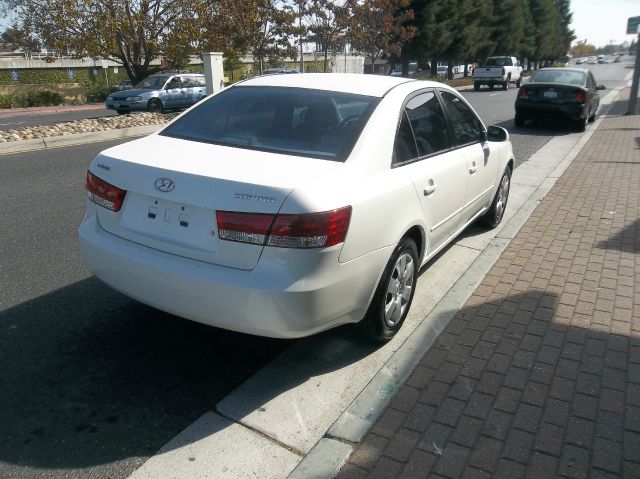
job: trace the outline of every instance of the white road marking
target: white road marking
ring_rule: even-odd
[[[490,94],[490,96],[496,96],[500,94],[501,93],[492,93],[494,94]]]

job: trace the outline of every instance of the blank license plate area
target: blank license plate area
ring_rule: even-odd
[[[556,91],[552,90],[545,90],[543,94],[544,98],[555,99],[559,96],[558,95]]]
[[[164,241],[185,247],[209,252],[213,252],[216,242],[215,211],[204,208],[150,197],[129,192],[125,201],[124,213],[120,220],[120,226],[134,233],[150,237],[157,240]]]

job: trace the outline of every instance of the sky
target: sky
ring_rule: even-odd
[[[640,16],[640,0],[571,0],[571,7],[573,14],[572,28],[575,32],[577,39],[582,40],[586,39],[588,43],[592,44],[598,47],[604,46],[612,42],[617,44],[635,39],[633,35],[626,35],[626,26],[628,17]]]

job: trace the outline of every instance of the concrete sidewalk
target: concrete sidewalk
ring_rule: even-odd
[[[450,322],[339,473],[339,478],[389,477],[640,477],[640,254],[640,116],[622,116],[627,104],[618,100],[611,112],[527,221],[464,306]]]

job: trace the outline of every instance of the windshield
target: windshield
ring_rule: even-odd
[[[166,82],[169,77],[161,75],[153,75],[140,82],[135,88],[144,89],[161,89]]]
[[[188,113],[162,131],[162,135],[229,146],[340,161],[345,160],[379,99],[367,96],[297,88],[250,86],[237,86],[229,89],[213,97]]]
[[[560,83],[584,86],[586,82],[586,77],[585,72],[568,70],[539,70],[530,78],[529,82],[546,83]]]

